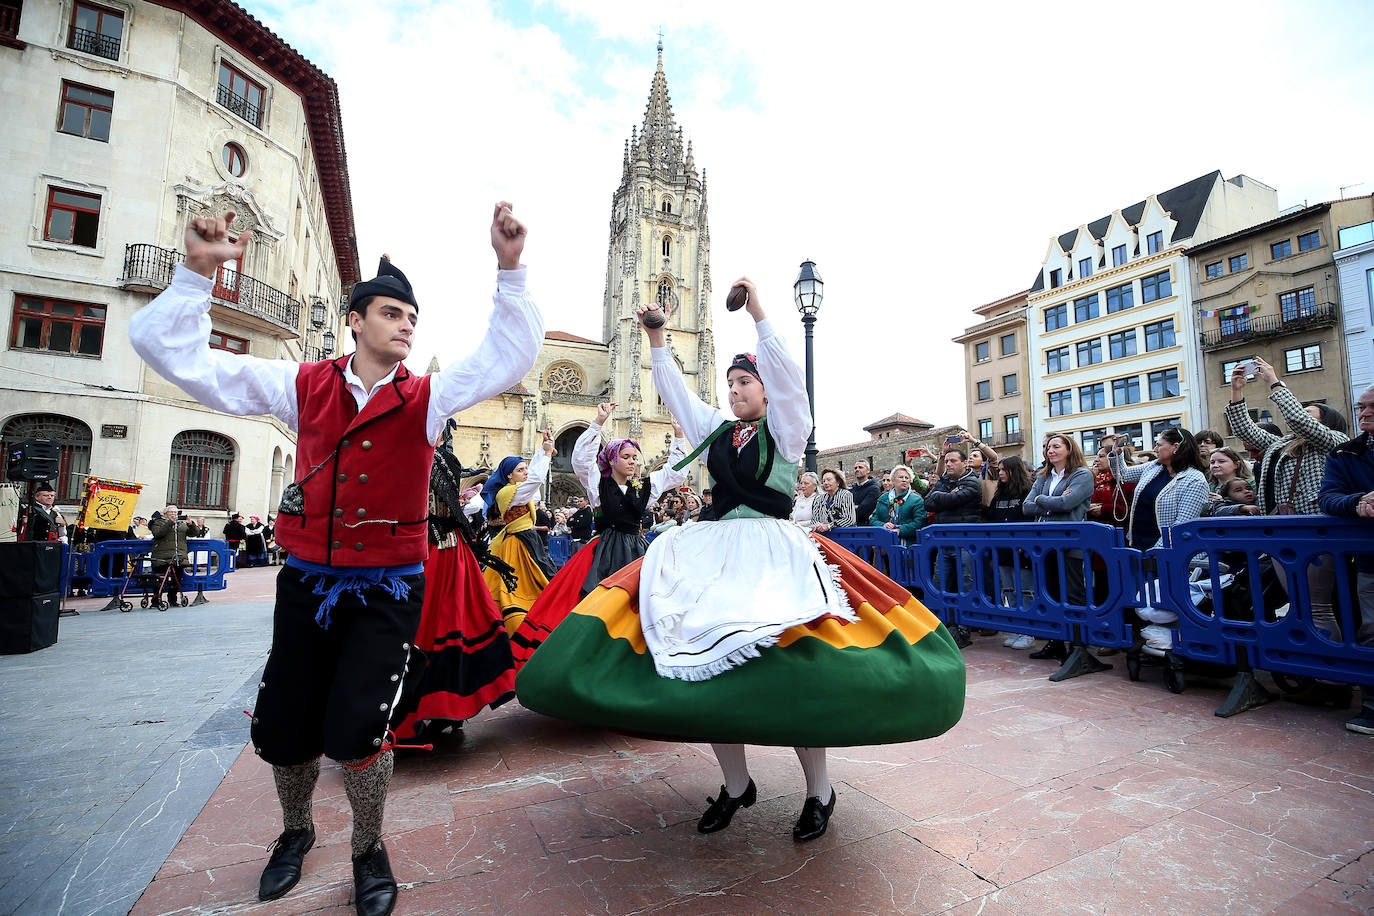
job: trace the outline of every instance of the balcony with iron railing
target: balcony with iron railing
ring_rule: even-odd
[[[1285,309],[1281,314],[1250,320],[1246,318],[1227,319],[1222,328],[1205,330],[1200,335],[1200,344],[1203,351],[1208,352],[1263,339],[1279,337],[1314,328],[1335,325],[1337,318],[1335,307],[1330,302],[1310,306]]]
[[[118,60],[121,40],[119,36],[111,36],[78,27],[73,25],[70,31],[68,46],[73,49],[111,60]]]
[[[226,108],[246,121],[256,127],[261,127],[262,110],[221,83],[217,88],[217,103]]]
[[[292,338],[300,335],[301,303],[283,292],[242,273],[221,267],[216,276],[211,295],[213,302],[268,323],[275,329],[287,330]],[[177,265],[186,257],[181,252],[148,244],[128,244],[126,248],[123,276],[120,281],[123,288],[142,292],[159,293],[170,285]]]
[[[992,438],[989,443],[994,449],[1014,445],[1022,445],[1026,439],[1021,431],[1000,434]]]

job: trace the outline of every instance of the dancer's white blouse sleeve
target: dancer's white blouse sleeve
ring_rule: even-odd
[[[238,416],[273,414],[294,430],[299,429],[296,381],[299,364],[289,360],[271,360],[209,348],[211,279],[178,264],[170,287],[132,317],[128,331],[133,348],[153,370],[207,407]],[[487,333],[473,353],[448,365],[431,379],[426,432],[429,443],[437,443],[449,416],[500,392],[519,381],[533,365],[543,339],[543,318],[526,290],[525,269],[499,272]],[[360,410],[371,392],[354,391]]]
[[[601,444],[601,426],[593,422],[576,441],[571,457],[571,461],[574,472],[587,494],[590,505],[593,509],[599,505],[599,469],[596,462],[597,453]]]
[[[674,470],[674,465],[683,460],[689,452],[688,439],[679,437],[674,439],[665,466],[649,475],[650,485],[650,502],[656,501],[663,492],[681,486],[687,479],[687,469],[680,471]]]
[[[213,280],[178,264],[171,285],[147,305],[137,311],[129,322],[130,344],[149,367],[203,405],[228,414],[243,416],[273,414],[294,431],[298,426],[296,389],[297,363],[285,360],[273,360],[209,348],[211,321],[209,314]]]
[[[794,462],[802,459],[812,428],[809,402],[806,390],[803,370],[791,356],[782,337],[776,333],[770,321],[766,319],[756,324],[759,337],[758,350],[756,354],[760,378],[768,395],[767,424],[781,454],[786,460]]]
[[[682,427],[688,440],[694,444],[699,443],[722,423],[734,419],[718,409],[707,404],[687,389],[680,371],[668,348],[651,348],[652,380],[660,398]]]
[[[760,377],[768,396],[768,426],[783,457],[789,461],[799,461],[803,456],[811,429],[810,410],[802,371],[769,320],[757,321],[758,345],[757,359]],[[682,426],[690,443],[699,443],[721,423],[731,421],[733,417],[708,405],[687,390],[680,371],[667,348],[651,348],[653,382],[660,397]]]
[[[529,294],[526,285],[526,269],[522,267],[516,270],[499,270],[487,331],[477,348],[467,356],[452,362],[431,378],[427,430],[428,439],[431,444],[437,443],[450,416],[499,393],[518,383],[533,366],[543,342],[544,328],[542,316]]]
[[[516,490],[511,502],[512,507],[530,503],[539,493],[541,488],[548,476],[551,465],[551,460],[548,454],[542,448],[527,462],[528,474],[525,481],[517,485]]]

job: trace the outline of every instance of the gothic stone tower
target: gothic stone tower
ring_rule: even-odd
[[[690,142],[684,146],[683,130],[675,125],[663,66],[662,41],[658,44],[658,60],[642,125],[626,142],[621,183],[613,194],[602,333],[609,349],[609,381],[614,399],[620,404],[615,416],[618,427],[642,442],[649,459],[657,453],[670,417],[652,387],[649,346],[633,314],[642,304],[654,301],[668,305],[667,341],[671,351],[684,372],[688,387],[708,403],[716,404],[715,359],[709,306],[711,290],[705,171],[698,175]],[[693,473],[693,482],[700,486],[701,474]]]

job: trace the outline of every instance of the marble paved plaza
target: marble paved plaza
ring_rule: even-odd
[[[1347,712],[1276,703],[1225,721],[1213,716],[1227,685],[1196,680],[1181,696],[1166,692],[1155,669],[1131,684],[1118,658],[1115,670],[1054,685],[1044,679],[1054,668],[985,638],[966,651],[970,689],[964,720],[940,739],[896,746],[834,749],[829,760],[840,798],[827,836],[807,845],[794,845],[789,832],[803,797],[800,769],[790,749],[750,750],[760,800],[723,833],[701,836],[693,826],[720,779],[708,747],[636,739],[544,718],[513,703],[470,722],[460,737],[399,759],[385,826],[393,865],[404,888],[397,914],[722,914],[1374,913],[1374,741],[1342,729]],[[0,687],[7,733],[0,913],[352,913],[347,806],[337,768],[326,766],[316,798],[317,843],[299,886],[283,900],[259,905],[255,891],[267,844],[279,830],[270,770],[245,748],[247,719],[238,712],[266,653],[270,571],[240,571],[211,608],[65,619],[59,645],[31,656],[0,658]],[[54,720],[17,733],[12,704],[52,693]],[[128,723],[155,718],[147,692],[166,695],[158,736],[138,744]],[[115,665],[86,643],[125,635]],[[115,746],[93,751],[102,728],[119,738]],[[29,667],[41,664],[44,687],[36,693]],[[59,811],[45,810],[44,797],[63,798]]]

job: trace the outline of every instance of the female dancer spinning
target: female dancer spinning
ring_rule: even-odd
[[[546,548],[535,529],[535,513],[532,504],[549,473],[554,444],[551,430],[544,430],[542,451],[527,462],[518,455],[505,458],[483,486],[482,498],[488,512],[494,506],[504,522],[503,530],[490,543],[490,553],[513,567],[518,584],[512,589],[501,575],[489,567],[484,573],[485,581],[504,618],[508,633],[514,633],[555,572]]]
[[[571,460],[573,469],[585,489],[596,520],[596,536],[565,564],[537,599],[511,639],[517,669],[523,665],[547,636],[601,580],[643,556],[648,546],[640,528],[645,508],[666,490],[683,484],[686,474],[671,467],[686,456],[687,442],[679,425],[673,422],[675,436],[666,465],[649,475],[647,485],[641,474],[642,450],[633,439],[614,439],[599,449],[601,431],[616,403],[599,403],[596,418],[575,444]]]
[[[436,450],[430,478],[429,555],[425,563],[426,589],[414,644],[426,654],[426,664],[417,691],[416,707],[395,730],[399,741],[419,740],[474,716],[486,706],[494,708],[514,697],[514,665],[509,638],[500,613],[483,578],[481,563],[509,576],[510,567],[490,556],[485,545],[479,541],[465,507],[461,481],[466,471],[451,450],[442,446]]]
[[[949,633],[910,593],[834,544],[789,522],[796,471],[811,427],[801,372],[764,315],[754,283],[741,279],[759,335],[758,356],[736,355],[727,374],[732,417],[690,395],[658,329],[650,329],[654,386],[698,449],[707,452],[713,500],[696,525],[674,527],[658,536],[643,559],[603,581],[548,638],[517,676],[517,694],[527,708],[592,724],[713,744],[726,781],[697,825],[706,834],[727,827],[736,811],[755,802],[758,792],[748,772],[743,742],[794,746],[807,778],[806,801],[792,834],[800,842],[823,835],[836,800],[827,772],[825,746],[907,741],[941,734],[956,723],[963,709],[964,665]]]

